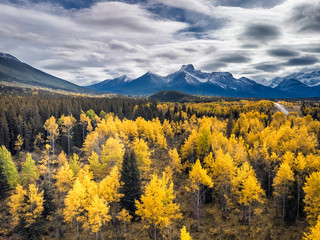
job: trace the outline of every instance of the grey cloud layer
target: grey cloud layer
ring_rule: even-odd
[[[252,24],[246,27],[246,29],[243,34],[243,39],[257,40],[259,41],[266,42],[268,41],[277,39],[280,35],[281,33],[278,28],[277,26],[261,23],[257,23],[259,24]]]
[[[125,74],[135,78],[147,71],[165,75],[180,68],[182,64],[193,63],[196,67],[206,71],[230,71],[239,77],[243,74],[254,79],[261,77],[272,78],[278,75],[283,75],[308,68],[313,69],[318,67],[320,55],[320,4],[313,2],[307,4],[302,0],[271,1],[257,0],[181,0],[177,1],[163,0],[133,1],[129,0],[117,1],[86,1],[64,0],[55,1],[51,0],[7,0],[7,3],[0,4],[0,51],[11,53],[23,61],[59,77],[84,85]]]

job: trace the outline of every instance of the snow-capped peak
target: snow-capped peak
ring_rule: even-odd
[[[188,64],[186,65],[182,65],[181,69],[179,70],[182,71],[193,72],[195,69],[193,65],[192,64]]]
[[[123,75],[118,78],[118,79],[122,80],[124,82],[128,82],[132,81],[132,79],[125,75]]]
[[[0,58],[3,58],[13,60],[20,62],[20,60],[19,60],[15,57],[11,55],[6,53],[0,52]]]

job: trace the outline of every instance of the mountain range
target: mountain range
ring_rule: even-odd
[[[5,53],[0,53],[0,85],[5,85],[34,88],[42,88],[72,92],[83,93],[110,93],[128,95],[138,95],[147,96],[160,91],[173,90],[189,94],[198,95],[234,97],[277,98],[320,97],[320,71],[316,71],[309,73],[294,73],[284,77],[278,77],[273,79],[266,84],[262,85],[246,77],[236,78],[229,72],[213,72],[209,73],[196,70],[192,64],[184,65],[177,71],[166,76],[162,76],[149,72],[135,79],[130,78],[124,75],[113,79],[108,79],[98,83],[86,87],[82,87],[51,75],[30,66],[20,61],[13,56]]]
[[[320,97],[320,71],[309,73],[295,73],[282,78],[278,77],[273,79],[264,85],[260,84],[255,81],[248,78],[242,77],[238,79],[228,72],[214,72],[208,73],[196,70],[192,64],[181,66],[180,70],[166,76],[162,76],[149,72],[135,79],[132,79],[124,75],[114,79],[109,79],[93,85],[87,86],[89,88],[98,91],[130,95],[149,95],[159,91],[170,90],[174,90],[190,94],[214,96],[240,97],[275,98],[289,98],[312,97]]]

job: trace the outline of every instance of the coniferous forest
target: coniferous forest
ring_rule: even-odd
[[[279,102],[290,112],[287,116],[276,108],[274,102],[268,100],[218,99],[206,102],[173,103],[121,97],[91,97],[53,94],[49,95],[35,94],[9,94],[2,92],[0,98],[0,239],[213,239],[319,239],[320,229],[320,156],[319,148],[320,134],[320,103],[315,100],[283,101]]]

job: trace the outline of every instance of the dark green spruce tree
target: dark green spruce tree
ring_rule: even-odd
[[[122,209],[124,208],[124,209],[128,210],[130,214],[133,218],[135,220],[137,219],[137,215],[135,214],[136,208],[135,204],[135,200],[140,200],[141,195],[140,176],[139,170],[137,164],[136,158],[133,150],[131,150],[127,149],[125,152],[122,165],[121,176],[120,180],[123,182],[123,185],[119,192],[123,194],[123,196],[120,200],[120,204]]]

